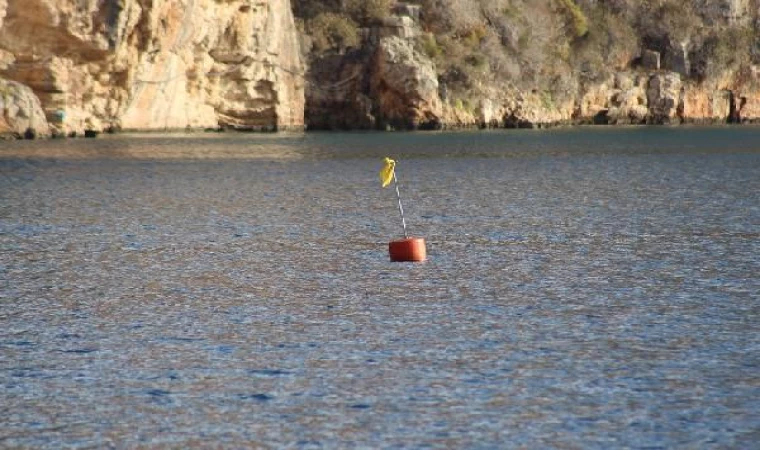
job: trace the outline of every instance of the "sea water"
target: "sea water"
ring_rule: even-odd
[[[740,128],[591,128],[499,132],[119,135],[94,139],[0,142],[0,448],[648,448],[756,448],[760,433],[760,129]],[[387,242],[403,236],[394,188],[381,189],[378,174],[385,156],[396,158],[399,187],[410,234],[426,238],[429,260],[424,263],[390,263]]]

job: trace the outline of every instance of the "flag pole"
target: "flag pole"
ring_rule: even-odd
[[[407,229],[406,226],[403,209],[399,191],[398,182],[396,176],[395,169],[393,173],[394,184],[397,196],[398,203],[398,207],[401,217],[404,234],[405,239],[408,239]]]
[[[395,173],[395,166],[396,162],[388,157],[384,157],[385,164],[380,172],[381,187],[386,188],[393,180],[398,202],[398,207],[401,217],[404,234],[404,239],[391,241],[389,244],[389,253],[391,261],[396,262],[418,262],[425,261],[427,256],[425,246],[425,242],[423,238],[409,238],[407,231],[403,208],[401,200],[398,180]]]

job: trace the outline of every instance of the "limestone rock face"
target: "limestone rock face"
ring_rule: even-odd
[[[708,122],[727,121],[731,112],[731,99],[732,93],[728,90],[719,90],[705,89],[699,86],[693,85],[687,85],[684,90],[684,116],[693,122]]]
[[[740,122],[758,122],[758,118],[760,118],[760,89],[757,88],[740,91],[735,97],[736,120]]]
[[[567,122],[572,119],[573,109],[572,104],[555,104],[553,100],[544,93],[522,93],[512,100],[506,101],[503,123],[506,128],[531,128]]]
[[[580,104],[577,116],[583,118],[592,118],[601,111],[605,111],[609,109],[610,100],[613,94],[609,81],[606,81],[596,85],[590,86],[580,100]]]
[[[160,129],[226,127],[249,129],[302,127],[303,123],[303,71],[290,0],[128,0],[112,1],[90,0],[0,0],[0,45],[0,76],[28,85],[39,98],[46,115],[55,133],[81,132],[87,129]]]
[[[647,96],[646,92],[647,84],[647,78],[639,74],[631,72],[620,72],[615,75],[614,89],[610,94],[610,107],[607,113],[608,123],[615,124],[640,124],[645,123],[649,114],[649,110],[647,106]]]
[[[639,65],[622,62],[617,70],[584,82],[571,78],[565,81],[564,90],[543,89],[539,86],[527,91],[508,86],[483,83],[470,84],[464,98],[461,91],[456,99],[450,98],[445,81],[440,84],[433,63],[414,49],[415,37],[424,35],[415,12],[400,11],[398,5],[392,12],[396,14],[364,32],[365,39],[357,49],[312,60],[306,114],[310,128],[344,129],[391,127],[400,129],[482,127],[532,128],[568,123],[595,124],[673,124],[686,122],[711,123],[731,121],[740,122],[755,120],[760,109],[760,99],[757,93],[746,88],[760,83],[739,84],[730,73],[718,82],[697,82],[690,78],[689,41],[660,41],[662,49],[655,51],[642,47],[638,58],[629,57],[627,61],[640,60]],[[727,22],[746,14],[748,2],[741,0],[706,3],[701,6],[718,19]],[[749,75],[760,79],[760,68]]]
[[[378,46],[370,82],[370,93],[378,104],[379,120],[395,127],[406,128],[440,128],[442,110],[438,90],[438,81],[434,65],[430,59],[415,50],[412,44],[402,38],[392,36],[383,38]]]
[[[0,135],[9,135],[21,137],[27,135],[31,137],[41,137],[50,135],[49,128],[39,100],[29,88],[19,83],[0,79]]]
[[[718,69],[706,76],[707,61],[700,46],[707,48],[705,38],[688,33],[669,33],[668,29],[634,30],[643,33],[618,53],[617,63],[600,70],[592,64],[578,73],[562,72],[562,67],[570,68],[563,53],[535,53],[532,57],[544,59],[544,68],[552,67],[552,86],[538,77],[533,85],[498,78],[513,70],[508,60],[488,61],[477,69],[466,65],[468,60],[438,72],[428,57],[414,49],[423,49],[445,67],[447,55],[441,53],[447,46],[432,37],[447,34],[430,31],[431,23],[419,23],[430,6],[398,2],[386,18],[360,30],[361,42],[356,48],[342,49],[311,58],[305,113],[309,128],[328,129],[387,128],[407,129],[424,128],[500,127],[535,128],[557,124],[674,124],[687,122],[708,123],[757,121],[760,116],[760,97],[754,86],[760,86],[760,66],[748,61],[749,67]],[[690,0],[706,22],[724,31],[760,17],[757,0]],[[519,53],[518,36],[504,23],[496,27],[502,44]],[[639,2],[624,0],[613,2],[612,10],[632,12]],[[609,36],[627,42],[623,31]],[[480,38],[480,45],[493,44],[486,36]],[[499,24],[500,14],[488,16]],[[533,13],[524,8],[526,17]]]
[[[519,92],[511,98],[499,95],[494,91],[471,112],[453,106],[444,101],[443,126],[465,127],[470,126],[520,128],[537,128],[548,125],[567,123],[625,125],[635,124],[730,123],[756,122],[760,114],[760,90],[742,85],[696,83],[682,81],[681,75],[675,72],[649,71],[621,71],[606,79],[583,88],[576,96],[559,103],[544,92]]]
[[[682,84],[680,74],[669,72],[671,73],[657,73],[651,76],[647,92],[648,103],[652,121],[655,123],[670,123],[678,117]],[[680,106],[680,111],[682,115],[683,107]]]
[[[398,3],[396,7],[396,16],[386,18],[375,26],[362,30],[363,40],[360,46],[341,53],[323,55],[311,61],[306,92],[306,121],[309,129],[366,129],[387,128],[402,129],[437,128],[441,126],[443,112],[438,90],[438,78],[432,61],[414,49],[414,37],[420,33],[417,23],[419,12],[419,6]]]

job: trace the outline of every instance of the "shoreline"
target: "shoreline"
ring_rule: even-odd
[[[67,135],[38,135],[34,132],[28,132],[23,135],[16,133],[0,133],[0,141],[50,141],[88,139],[95,139],[103,135],[158,135],[162,134],[175,135],[215,135],[233,134],[276,135],[326,133],[330,134],[351,133],[377,133],[462,132],[523,130],[540,131],[554,129],[619,129],[642,128],[745,128],[760,127],[760,118],[734,122],[711,120],[688,120],[675,123],[624,123],[618,124],[596,123],[587,120],[566,122],[529,124],[522,126],[486,126],[482,124],[460,125],[446,125],[436,128],[366,128],[340,129],[297,127],[264,127],[253,129],[219,128],[165,128],[161,129],[151,128],[110,129],[101,131],[87,130],[83,133],[72,132]]]

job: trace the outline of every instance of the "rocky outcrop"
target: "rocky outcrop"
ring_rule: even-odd
[[[50,132],[46,119],[39,100],[29,88],[19,83],[0,79],[0,135],[31,138],[49,136]]]
[[[516,92],[499,94],[494,90],[490,96],[480,100],[479,105],[470,111],[460,105],[454,105],[444,102],[442,120],[443,127],[466,127],[470,126],[518,128],[534,128],[562,124],[589,124],[620,125],[696,123],[701,124],[757,122],[760,117],[760,88],[752,88],[760,83],[743,85],[697,83],[683,80],[680,74],[673,72],[637,70],[618,72],[608,78],[579,90],[579,96],[560,102],[554,100],[548,92]]]
[[[650,114],[648,106],[647,87],[649,79],[646,75],[633,72],[620,72],[615,75],[615,90],[610,93],[610,107],[607,113],[608,123],[615,124],[642,124],[646,122]]]
[[[753,43],[760,28],[760,7],[755,0],[695,0],[658,5],[624,0],[612,2],[573,2],[579,15],[594,10],[607,12],[587,17],[588,33],[567,35],[568,16],[557,13],[549,0],[511,2],[511,8],[486,7],[469,11],[465,2],[449,0],[419,4],[393,3],[390,16],[338,21],[332,25],[363,24],[354,37],[332,53],[306,54],[310,63],[306,75],[300,47],[308,47],[309,38],[299,41],[289,0],[0,0],[0,84],[4,90],[0,133],[44,135],[63,135],[111,129],[179,129],[194,128],[279,129],[308,127],[312,129],[408,129],[452,127],[534,127],[569,123],[625,124],[703,122],[744,122],[760,120],[760,75],[757,52],[733,52],[733,42]],[[337,6],[338,2],[319,2],[319,10]],[[681,25],[694,22],[701,25],[693,30]],[[305,11],[309,0],[295,0]],[[436,29],[458,23],[458,29]]]
[[[441,127],[441,102],[438,92],[438,81],[434,65],[430,59],[416,51],[408,41],[396,36],[382,38],[378,46],[370,79],[370,95],[377,103],[377,115],[380,125],[406,129],[434,129]]]
[[[732,94],[730,90],[718,90],[714,91],[702,89],[694,85],[687,85],[684,90],[683,97],[683,116],[685,120],[696,123],[704,123],[723,122],[728,121],[731,111],[731,100]]]
[[[760,122],[760,88],[756,87],[753,89],[749,89],[738,91],[738,94],[734,94],[735,108],[735,116],[729,117],[738,122],[747,122],[756,123]]]
[[[680,74],[672,72],[670,73],[659,73],[652,75],[648,82],[647,95],[650,119],[654,123],[671,123],[681,115],[684,107],[680,104],[682,84]]]
[[[0,64],[0,76],[29,86],[39,99],[54,134],[110,129],[162,129],[224,127],[247,129],[279,129],[303,126],[303,69],[289,0],[128,0],[103,2],[99,0],[0,0]]]
[[[437,73],[435,64],[418,50],[426,35],[419,22],[419,6],[400,3],[392,10],[396,15],[384,19],[373,27],[362,30],[363,41],[359,46],[344,53],[332,53],[311,60],[306,101],[306,119],[309,128],[329,129],[386,128],[399,129],[481,127],[531,128],[562,124],[664,124],[745,122],[760,119],[760,96],[752,86],[760,86],[760,68],[743,75],[728,71],[718,80],[700,80],[691,76],[693,63],[690,56],[696,43],[686,38],[676,39],[670,35],[642,36],[638,56],[634,46],[627,58],[622,58],[616,69],[590,75],[564,74],[564,89],[538,85],[529,91],[511,84],[490,84],[454,77],[463,87],[454,95],[449,95],[448,74]],[[740,22],[750,17],[748,3],[742,0],[699,3],[709,16],[725,22]]]
[[[359,48],[351,49],[345,53],[324,55],[311,62],[306,93],[306,121],[308,129],[433,129],[441,127],[444,114],[439,93],[438,79],[433,62],[414,48],[414,39],[420,32],[412,18],[418,13],[418,7],[398,5],[398,10],[404,16],[387,18],[375,27],[363,30],[364,42]]]

